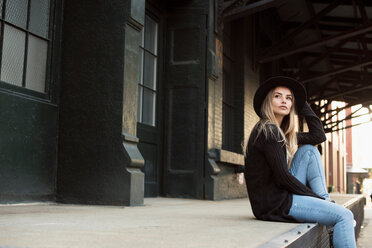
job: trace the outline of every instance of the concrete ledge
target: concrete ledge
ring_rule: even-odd
[[[289,231],[275,238],[259,247],[267,248],[290,247],[292,248],[299,247],[329,247],[329,239],[328,234],[325,230],[325,227],[312,223],[304,223],[306,224],[301,224]],[[314,237],[317,237],[316,242],[313,242]],[[312,246],[308,245],[311,243],[315,244]]]
[[[318,224],[314,224],[306,223],[299,225],[287,232],[280,235],[260,246],[260,248],[285,248],[310,247],[319,248],[326,247],[330,247],[330,242],[328,233],[325,227]],[[361,195],[339,194],[331,194],[331,199],[335,200],[337,204],[342,205],[351,210],[357,223],[355,230],[356,237],[358,237],[360,230],[362,224],[364,219],[364,212],[365,198]]]
[[[209,151],[209,156],[215,159],[216,162],[224,163],[229,164],[233,166],[244,166],[244,155],[242,154],[237,153],[228,151],[226,150],[220,149],[214,148],[216,149],[211,149],[211,151]]]
[[[247,197],[247,193],[245,184],[240,180],[242,176],[236,173],[244,171],[244,155],[220,149],[214,148],[209,151],[208,154],[209,155],[207,167],[207,175],[206,191],[205,198],[209,200],[219,200],[230,199],[243,198]]]

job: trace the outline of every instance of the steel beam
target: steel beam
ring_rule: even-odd
[[[299,80],[303,83],[307,83],[311,81],[323,78],[334,75],[338,74],[357,68],[369,65],[372,65],[372,59],[357,63],[350,66],[346,66],[338,69],[333,70],[329,72],[322,73],[318,75],[302,79]]]
[[[317,14],[315,15],[307,21],[302,24],[293,31],[282,38],[278,41],[276,42],[269,48],[265,51],[265,55],[270,53],[275,49],[294,37],[305,30],[308,27],[316,22],[322,17],[324,16],[338,6],[342,1],[343,0],[335,0]]]
[[[325,114],[330,113],[335,111],[339,112],[349,107],[350,107],[360,104],[372,104],[372,99],[368,99],[370,100],[366,100],[361,102],[356,103],[358,102],[349,102],[346,106],[339,108],[338,108],[335,110],[329,109],[331,110],[326,110],[326,111],[321,113],[322,115]]]
[[[346,126],[342,128],[332,129],[324,128],[325,133],[334,132],[340,131],[346,129],[361,125],[364,124],[372,122],[370,121],[366,121],[366,122],[354,124],[352,125]]]
[[[332,129],[338,125],[342,122],[346,120],[351,120],[349,119],[361,117],[367,115],[371,114],[370,113],[370,110],[368,114],[362,114],[355,116],[353,116],[355,113],[362,109],[362,107],[360,107],[360,108],[356,110],[344,118],[342,119],[337,119],[336,121],[332,121],[332,119],[330,123],[327,123],[323,122],[323,124],[328,125],[326,126],[331,125],[330,129]],[[332,115],[331,119],[333,117]]]
[[[312,67],[321,61],[329,57],[332,53],[336,51],[344,45],[347,41],[348,40],[344,40],[339,42],[335,46],[330,49],[327,49],[327,52],[326,52],[322,54],[317,58],[313,59],[311,62],[304,66],[302,67],[307,69],[306,70],[306,71],[300,70],[299,76],[304,74],[307,71]]]
[[[370,31],[372,31],[372,25],[367,25],[369,26],[364,26],[360,28],[340,34],[331,36],[323,39],[322,40],[303,45],[299,47],[292,49],[273,55],[261,58],[258,63],[264,63],[268,62],[291,55],[317,47],[336,41],[345,39],[360,35]]]
[[[357,3],[359,10],[360,13],[362,17],[364,24],[366,24],[370,23],[370,19],[369,21],[368,17],[365,7],[364,2],[361,0],[354,0],[355,3]]]
[[[331,100],[338,97],[345,95],[350,94],[361,91],[372,88],[372,84],[370,85],[357,88],[351,87],[354,89],[349,89],[345,91],[337,93],[338,94],[330,94],[319,98],[311,99],[310,102],[313,102],[323,100]]]
[[[323,23],[325,22],[330,23],[334,22],[339,24],[340,23],[346,23],[350,24],[351,23],[358,24],[362,24],[364,23],[363,19],[359,18],[346,17],[334,16],[326,16],[322,18],[321,21]]]
[[[341,32],[346,31],[351,29],[349,28],[353,28],[356,26],[352,24],[350,25],[334,25],[326,23],[322,23],[320,20],[318,23],[319,28],[324,31],[334,31]],[[299,22],[285,22],[287,23],[283,24],[283,28],[287,30],[292,29],[294,29],[301,25],[301,23]],[[307,29],[314,29],[316,28],[312,26],[308,26]]]
[[[329,0],[312,0],[312,3],[321,4],[328,4],[329,2]],[[369,0],[364,0],[362,1],[365,6],[372,6],[372,2]],[[353,5],[353,0],[346,0],[348,1],[343,1],[343,5]]]
[[[226,22],[241,18],[270,8],[279,6],[280,5],[287,1],[288,0],[262,0],[250,4],[237,7],[223,13],[223,18]]]

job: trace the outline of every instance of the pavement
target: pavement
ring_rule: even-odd
[[[271,222],[264,222],[254,219],[248,199],[244,199],[220,201],[207,201],[183,199],[161,198],[145,198],[145,206],[139,207],[125,207],[70,205],[64,205],[51,203],[45,204],[0,206],[0,247],[12,248],[75,247],[83,248],[104,247],[163,247],[243,247],[256,247],[270,239],[293,228],[299,224],[294,224]]]
[[[364,214],[365,214],[364,220],[359,237],[357,243],[357,247],[360,248],[371,248],[372,246],[372,205],[370,197],[366,197],[367,203],[364,210],[365,210]]]
[[[131,247],[160,247],[164,248],[173,247],[224,248],[235,247],[258,247],[298,228],[302,224],[259,221],[254,218],[248,199],[242,199],[218,201],[209,201],[186,199],[162,198],[145,198],[145,206],[137,207],[127,207],[80,205],[75,205],[48,203],[0,205],[0,248],[53,248],[66,247],[73,248],[118,247],[122,248]],[[343,196],[340,201],[346,201],[347,197]]]

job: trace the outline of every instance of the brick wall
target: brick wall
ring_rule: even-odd
[[[208,140],[209,162],[207,166],[207,172],[211,175],[207,178],[206,189],[206,198],[213,200],[229,199],[234,198],[247,197],[246,186],[239,183],[239,174],[236,173],[236,167],[244,163],[220,161],[213,155],[216,151],[221,150],[223,146],[223,61],[223,44],[217,37],[216,42],[216,56],[219,60],[219,70],[218,77],[210,77],[208,83]],[[235,62],[240,66],[233,72],[240,75],[234,75],[234,87],[235,95],[234,104],[236,108],[234,122],[234,148],[235,152],[230,156],[237,156],[244,160],[242,153],[250,133],[253,127],[259,119],[254,110],[253,105],[253,96],[259,84],[259,71],[254,68],[251,46],[252,41],[251,30],[252,26],[247,18],[243,25],[241,23],[238,29],[246,31],[237,33],[235,39],[233,46],[238,47],[234,52],[239,59]]]
[[[236,125],[236,129],[238,130],[242,129],[244,131],[235,136],[236,142],[239,146],[245,145],[253,127],[259,119],[253,108],[253,96],[259,84],[259,75],[258,70],[254,70],[251,53],[249,50],[239,51],[244,53],[244,59],[242,60],[244,73],[243,73],[241,78],[237,78],[237,80],[244,80],[243,84],[236,83],[235,93],[238,97],[241,93],[245,95],[241,97],[242,101],[238,99],[235,103],[237,106],[237,111],[243,111],[242,117]],[[216,56],[220,59],[219,77],[216,79],[209,79],[209,94],[208,99],[209,103],[208,114],[208,149],[216,148],[221,149],[222,147],[222,121],[223,115],[222,111],[223,89],[223,43],[218,39],[216,39]],[[251,47],[252,40],[249,34],[251,27],[248,19],[244,24],[244,27],[238,27],[247,30],[247,35],[239,42],[249,44],[246,46],[240,46],[248,48]],[[244,128],[240,128],[242,124]],[[240,151],[240,147],[236,149]]]
[[[220,40],[216,39],[216,55],[219,60],[219,74],[218,78],[209,79],[209,84],[208,107],[208,150],[215,148],[221,149],[222,147],[222,100],[223,95],[222,88],[222,77],[223,79],[222,72],[222,44]]]

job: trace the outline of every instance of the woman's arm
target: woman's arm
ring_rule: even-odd
[[[266,138],[263,144],[263,152],[268,164],[274,173],[274,177],[277,183],[282,187],[286,189],[290,192],[294,194],[311,196],[319,198],[324,199],[316,194],[309,188],[303,184],[289,172],[286,161],[285,154],[283,148],[283,141],[277,141],[281,139],[278,137],[274,137],[270,136]]]
[[[299,116],[304,116],[306,120],[309,130],[309,132],[301,132],[297,133],[297,136],[298,144],[309,144],[314,145],[319,144],[325,141],[326,139],[325,132],[324,132],[322,124],[320,120],[315,114],[307,102],[306,102],[303,108],[299,114]]]

